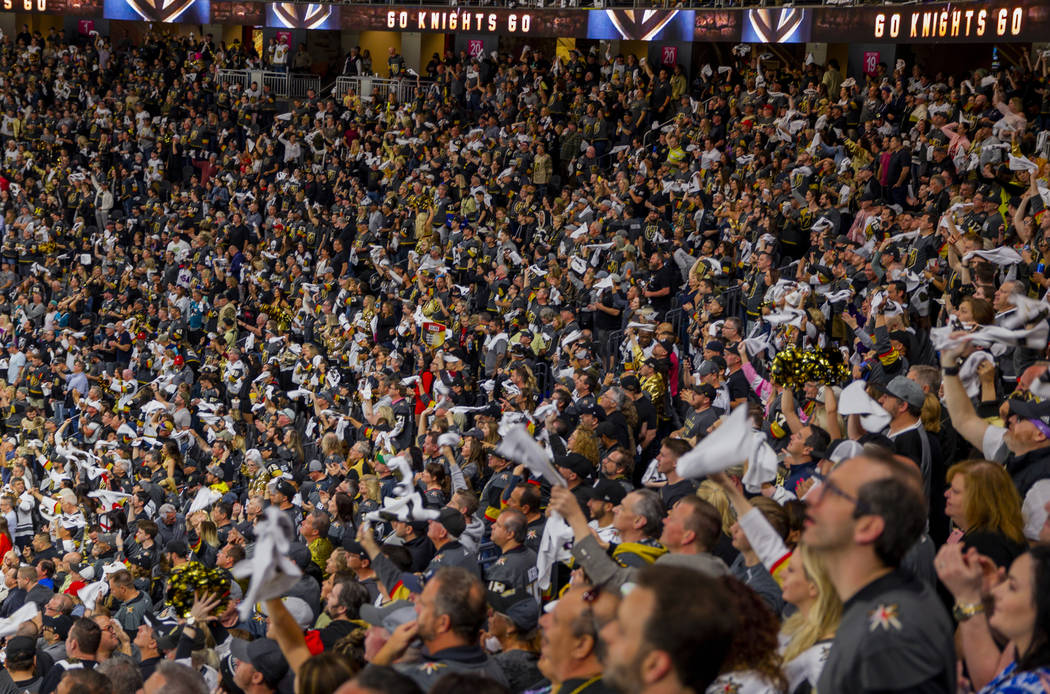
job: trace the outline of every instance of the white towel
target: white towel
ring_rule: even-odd
[[[746,461],[749,453],[747,443],[750,439],[751,429],[748,417],[748,408],[746,404],[736,407],[715,431],[704,438],[698,445],[678,459],[676,466],[677,473],[684,478],[696,479],[725,470]]]
[[[271,598],[284,596],[298,581],[302,574],[301,570],[288,556],[294,529],[288,516],[272,506],[264,510],[264,518],[255,529],[256,541],[252,558],[240,561],[231,570],[235,578],[250,578],[250,584],[238,609],[241,619],[246,620],[250,618],[257,603]]]
[[[215,503],[222,499],[222,494],[208,487],[201,487],[198,491],[193,501],[189,510],[189,514],[208,509]]]
[[[777,474],[778,456],[767,441],[765,435],[761,432],[753,431],[748,453],[748,466],[742,480],[744,487],[751,493],[756,494],[761,492],[763,483],[775,480]]]
[[[4,619],[0,619],[0,638],[5,638],[15,634],[20,626],[24,623],[33,620],[40,611],[36,603],[32,602],[28,602],[18,609],[10,616]]]
[[[990,250],[986,250],[972,251],[964,255],[963,260],[964,262],[975,256],[983,258],[996,265],[1004,266],[1022,263],[1022,259],[1019,253],[1010,247],[1000,247]]]
[[[838,407],[839,413],[843,415],[860,414],[860,421],[863,428],[870,433],[877,433],[883,431],[889,424],[892,418],[879,404],[866,393],[866,381],[858,380],[852,383],[843,390],[840,396]]]
[[[509,428],[503,435],[502,440],[496,448],[495,453],[509,460],[523,464],[536,476],[544,478],[553,485],[563,486],[567,484],[565,480],[554,467],[543,449],[532,437],[523,425],[518,424]]]

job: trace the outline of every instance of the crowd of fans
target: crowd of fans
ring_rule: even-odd
[[[1050,111],[1046,60],[943,76],[900,61],[860,80],[810,58],[790,66],[738,45],[726,64],[686,71],[617,55],[434,55],[411,101],[316,95],[283,103],[265,89],[219,86],[216,69],[261,59],[205,39],[151,35],[135,46],[24,31],[0,43],[0,339],[6,351],[0,447],[0,636],[4,637],[0,692],[79,693],[633,692],[1043,692],[1050,666],[1050,468],[1050,381],[1047,377]]]

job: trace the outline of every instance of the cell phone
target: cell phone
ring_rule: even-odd
[[[1041,262],[1036,265],[1036,272],[1039,273],[1043,273],[1045,269],[1045,263]]]

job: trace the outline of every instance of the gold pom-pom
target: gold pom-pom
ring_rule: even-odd
[[[196,593],[205,594],[213,594],[222,600],[215,610],[216,615],[225,611],[230,592],[231,576],[226,570],[215,567],[207,567],[199,562],[191,562],[171,572],[168,584],[166,603],[171,606],[180,617],[187,617],[193,605]]]

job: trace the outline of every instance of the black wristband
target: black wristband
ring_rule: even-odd
[[[943,373],[946,376],[958,376],[960,372],[961,367],[958,365],[948,367],[942,367]]]

